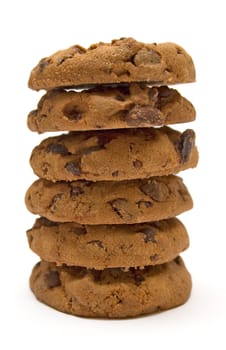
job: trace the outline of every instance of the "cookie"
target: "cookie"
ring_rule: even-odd
[[[85,49],[79,45],[75,45],[65,50],[59,51],[49,57],[43,58],[31,72],[28,84],[30,88],[35,90],[46,89],[46,90],[58,87],[62,87],[77,86],[95,84],[104,84],[136,82],[147,82],[153,85],[163,85],[193,82],[195,81],[195,68],[192,59],[186,51],[181,47],[174,43],[146,44],[139,42],[131,38],[122,38],[108,43],[100,43],[92,45],[87,49]]]
[[[33,213],[47,218],[52,221],[63,222],[74,222],[87,225],[137,223],[160,220],[176,216],[183,212],[192,208],[193,203],[190,195],[181,178],[172,175],[163,177],[156,177],[148,179],[115,182],[113,181],[107,181],[89,182],[85,181],[65,182],[64,181],[55,183],[41,179],[35,181],[27,191],[25,201],[28,209]]]
[[[192,104],[175,90],[164,86],[150,88],[144,85],[134,84],[115,87],[100,87],[80,92],[63,90],[53,90],[46,93],[41,99],[36,110],[29,113],[28,120],[28,126],[32,131],[36,131],[40,133],[54,131],[81,131],[86,130],[109,129],[144,127],[157,126],[172,124],[189,122],[195,120],[195,110]]]
[[[197,166],[198,154],[195,145],[195,136],[194,131],[189,129],[182,133],[166,127],[160,128],[149,128],[112,130],[81,132],[76,132],[48,138],[41,142],[39,146],[35,147],[31,155],[30,163],[36,175],[51,181],[61,181],[59,180],[71,181],[82,179],[94,181],[107,180],[124,180],[166,175],[179,172],[179,171]]]
[[[142,270],[131,268],[127,271],[118,268],[99,271],[76,267],[56,267],[55,263],[39,262],[33,269],[30,279],[30,286],[37,299],[46,304],[60,311],[74,315],[87,317],[118,318],[132,317],[144,314],[149,314],[172,308],[180,305],[186,302],[190,295],[191,289],[191,278],[181,258],[178,257],[174,260],[165,264],[147,267]]]
[[[50,262],[54,262],[58,265],[64,264],[74,266],[83,266],[87,268],[93,268],[97,270],[102,270],[106,268],[123,267],[132,267],[161,264],[171,261],[189,246],[189,239],[184,225],[176,218],[143,224],[125,225],[81,225],[74,223],[60,223],[52,222],[44,218],[36,219],[35,225],[27,233],[30,248],[42,258],[40,259]]]

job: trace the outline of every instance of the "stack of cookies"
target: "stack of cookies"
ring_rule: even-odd
[[[41,133],[46,132],[69,131],[63,134],[47,138],[32,151],[30,163],[39,179],[32,184],[26,195],[26,205],[31,212],[40,216],[27,234],[30,248],[41,257],[41,261],[33,269],[30,280],[31,289],[39,300],[61,311],[79,316],[116,318],[129,317],[165,310],[180,305],[189,298],[191,287],[191,278],[179,254],[189,246],[189,239],[185,227],[175,216],[193,207],[192,199],[181,178],[173,174],[197,165],[198,157],[193,130],[189,129],[181,133],[166,125],[187,122],[195,120],[195,110],[191,103],[168,85],[195,81],[195,70],[191,57],[179,46],[173,43],[155,44],[144,44],[131,38],[123,38],[108,44],[100,43],[85,49],[78,44],[41,60],[31,73],[28,86],[35,90],[46,89],[47,93],[41,98],[37,109],[28,115],[28,125],[31,130]]]

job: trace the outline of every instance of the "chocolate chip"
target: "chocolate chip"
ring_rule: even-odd
[[[114,68],[113,73],[117,75],[119,77],[124,76],[124,75],[129,77],[131,73],[130,72],[129,70],[121,67],[115,67],[115,70]]]
[[[160,114],[159,110],[151,106],[145,106],[137,105],[133,107],[128,111],[124,112],[122,117],[126,122],[128,125],[133,126],[139,126],[148,124],[149,125],[154,125],[158,126],[163,124],[163,121]]]
[[[150,256],[150,260],[153,261],[154,261],[158,260],[159,256],[157,254],[153,254],[155,255]]]
[[[154,243],[158,243],[157,242],[155,239],[156,232],[155,231],[152,227],[148,227],[144,228],[136,232],[140,232],[144,234],[145,235],[144,242],[146,243],[150,242]]]
[[[50,153],[58,154],[63,155],[68,155],[69,153],[67,148],[63,144],[51,143],[53,144],[49,144],[46,149],[47,152]]]
[[[82,54],[86,52],[86,49],[79,45],[74,45],[73,48],[75,52],[75,53]]]
[[[129,144],[129,148],[130,152],[134,152],[133,151],[135,145],[136,144],[132,142]]]
[[[100,248],[104,248],[103,242],[99,240],[91,240],[93,241],[88,241],[87,244],[92,244],[98,246]]]
[[[79,226],[73,226],[72,230],[71,228],[71,232],[72,232],[79,236],[81,235],[85,235],[87,232],[86,228],[84,227],[86,226],[82,226],[83,225]]]
[[[44,217],[40,217],[42,218],[37,219],[33,227],[33,228],[37,229],[36,228],[38,229],[43,226],[50,227],[59,225],[55,222],[51,221]]]
[[[113,177],[117,177],[119,175],[119,171],[117,170],[113,172],[112,171],[112,175]]]
[[[155,87],[153,87],[149,89],[149,99],[156,104],[157,104],[158,101],[159,89]]]
[[[64,56],[59,58],[56,63],[58,65],[60,65],[68,59],[73,58],[74,55],[72,54],[68,54]]]
[[[172,89],[170,89],[166,86],[160,86],[158,89],[158,100],[156,104],[156,107],[161,110],[163,107],[174,100],[179,97],[179,95],[177,91]]]
[[[133,58],[133,64],[137,66],[142,65],[157,64],[161,62],[161,56],[158,52],[151,49],[149,50],[145,49],[141,49]]]
[[[108,202],[111,206],[114,212],[122,219],[127,220],[125,221],[130,221],[132,217],[132,215],[128,212],[126,208],[125,208],[128,202],[128,200],[124,198],[118,198],[114,200]]]
[[[77,121],[81,119],[83,114],[76,105],[72,104],[73,103],[68,103],[63,109],[62,111],[65,116],[70,120]]]
[[[59,58],[57,61],[57,65],[58,65],[62,64],[65,60],[65,58],[63,57]]]
[[[178,55],[183,54],[183,49],[179,47],[177,47],[176,50]]]
[[[81,187],[77,186],[73,186],[71,185],[70,195],[73,201],[75,199],[80,195],[84,193],[84,191]]]
[[[41,114],[40,117],[41,121],[42,120],[47,118],[47,115],[45,114]]]
[[[180,257],[181,256],[179,256],[174,259],[174,260],[177,265],[182,265],[182,261]]]
[[[59,272],[57,271],[49,271],[49,272],[45,274],[45,281],[47,288],[51,288],[49,289],[59,286],[61,286],[61,281],[59,276]]]
[[[47,58],[44,58],[40,60],[39,65],[39,72],[42,73],[46,67],[50,64],[51,60]]]
[[[149,208],[153,206],[152,202],[148,201],[141,200],[135,203],[137,204],[139,209],[140,209],[144,208],[142,207]]]
[[[56,211],[57,207],[57,203],[64,195],[63,193],[59,193],[55,195],[54,195],[51,202],[49,206],[49,208],[52,213]]]
[[[160,202],[162,202],[168,199],[170,193],[168,187],[162,182],[161,182],[154,180],[150,180],[145,184],[140,187],[140,190],[145,194],[154,200]]]
[[[158,94],[160,98],[165,98],[170,96],[174,90],[169,89],[167,86],[160,86],[158,89]]]
[[[138,287],[143,281],[144,283],[145,279],[142,274],[138,271],[134,269],[135,270],[132,270],[133,275],[135,282],[135,283]]]
[[[98,46],[98,44],[91,44],[88,49],[89,50],[95,50]]]
[[[180,137],[180,139],[176,144],[176,149],[179,151],[180,155],[180,163],[182,164],[186,163],[189,159],[189,157],[193,148],[194,148],[195,142],[195,134],[193,130],[189,129],[188,129],[182,133]]]
[[[42,171],[44,175],[47,175],[49,170],[50,164],[46,162],[45,161],[42,165]]]
[[[173,72],[173,70],[172,66],[169,65],[168,67],[164,69],[164,72],[171,73]]]
[[[133,161],[133,166],[137,169],[138,169],[142,168],[143,164],[140,160],[136,159],[137,160]]]
[[[189,200],[190,198],[190,196],[186,189],[187,188],[179,188],[177,191],[181,197],[185,202]]]
[[[75,162],[70,162],[66,163],[65,168],[65,169],[71,173],[76,176],[80,176],[81,175],[81,171],[79,162],[77,161],[73,161]]]

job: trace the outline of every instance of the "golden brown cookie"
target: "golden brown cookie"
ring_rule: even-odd
[[[182,83],[186,83],[195,81],[195,69],[192,59],[186,51],[181,47],[174,43],[150,44],[145,44],[137,41],[131,38],[123,38],[118,40],[114,40],[110,43],[102,43],[91,45],[88,49],[75,45],[65,50],[59,51],[52,55],[42,59],[39,63],[32,71],[29,80],[29,87],[36,90],[44,89],[48,90],[57,87],[62,87],[77,86],[95,84],[105,84],[129,82],[147,82],[154,85],[164,85]]]
[[[183,251],[188,248],[189,240],[187,232],[184,226],[178,219],[174,218],[151,223],[128,225],[81,225],[74,223],[60,223],[52,222],[44,218],[36,219],[35,225],[27,233],[30,248],[42,258],[40,259],[50,262],[54,262],[58,265],[66,264],[72,266],[81,266],[98,270],[102,270],[106,268],[125,267],[134,267],[160,264],[168,262],[174,259]]]
[[[46,93],[41,99],[36,110],[29,113],[28,120],[28,126],[30,130],[39,132],[39,133],[51,131],[77,131],[103,129],[109,129],[128,128],[158,126],[179,123],[189,122],[195,120],[195,110],[192,104],[175,90],[164,86],[150,88],[144,85],[135,84],[112,87],[98,87],[80,92],[61,90],[53,90]]]
[[[81,132],[76,132],[48,138],[41,142],[39,146],[35,147],[31,155],[30,162],[35,173],[40,177],[52,181],[61,181],[59,180],[71,181],[82,179],[94,181],[107,180],[123,180],[141,178],[148,178],[152,176],[160,176],[175,173],[196,166],[198,161],[198,154],[195,144],[195,136],[194,131],[189,129],[182,133],[166,127],[160,128],[127,129]]]
[[[26,204],[28,209],[33,213],[48,218],[49,220],[61,222],[74,222],[87,225],[137,223],[160,220],[176,216],[183,212],[192,208],[193,203],[190,195],[181,178],[171,175],[172,176],[158,177],[147,179],[115,182],[111,181],[107,181],[89,182],[85,181],[65,182],[64,181],[55,183],[46,180],[40,179],[34,182],[28,190],[26,194]]]
[[[144,314],[150,314],[178,306],[186,302],[189,297],[191,290],[191,278],[181,258],[178,257],[174,260],[165,264],[147,267],[142,270],[131,268],[127,271],[123,271],[118,268],[99,271],[76,267],[56,267],[55,263],[39,262],[33,269],[30,280],[30,286],[37,299],[46,304],[60,311],[74,315],[87,317],[118,318],[132,317]]]

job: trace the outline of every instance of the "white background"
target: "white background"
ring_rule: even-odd
[[[0,186],[1,210],[1,266],[0,309],[1,325],[0,345],[1,349],[48,349],[102,349],[125,348],[176,349],[207,348],[225,349],[226,299],[225,254],[226,239],[225,208],[225,134],[225,61],[225,13],[223,0],[207,1],[146,0],[131,1],[75,1],[62,0],[16,1],[1,1],[0,10],[1,51],[0,56],[0,101],[0,121],[1,182]],[[57,312],[37,302],[28,288],[28,279],[32,266],[38,259],[28,248],[25,232],[33,223],[34,217],[26,211],[24,204],[24,194],[27,188],[35,178],[28,163],[31,150],[44,137],[29,131],[26,127],[27,113],[34,108],[43,92],[39,93],[28,90],[27,83],[29,72],[41,58],[61,49],[78,43],[86,47],[98,41],[109,41],[124,36],[131,36],[143,42],[156,42],[173,41],[181,45],[193,56],[197,70],[197,83],[177,87],[180,91],[195,104],[197,111],[197,121],[190,126],[183,125],[179,128],[193,127],[196,131],[200,155],[199,167],[195,170],[190,170],[181,174],[194,197],[195,205],[193,210],[181,216],[188,229],[191,240],[190,249],[182,255],[193,277],[193,290],[191,298],[184,306],[157,315],[122,321],[89,320],[70,316]]]

